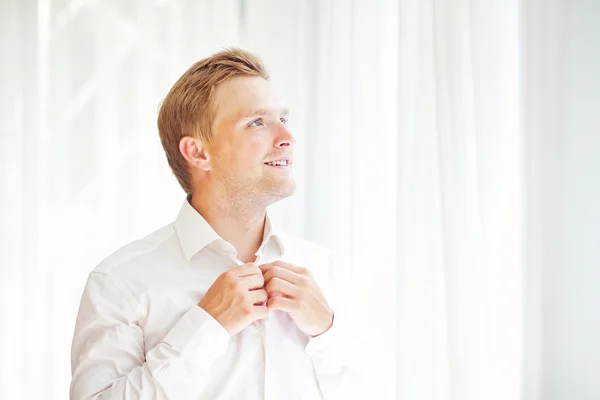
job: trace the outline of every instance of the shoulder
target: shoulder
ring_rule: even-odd
[[[171,223],[155,231],[144,237],[126,244],[102,260],[91,272],[107,275],[112,275],[119,272],[123,273],[129,270],[134,270],[138,268],[142,265],[147,265],[148,260],[157,260],[163,257],[167,254],[173,254],[173,251],[177,251],[179,245],[176,239],[176,233]]]

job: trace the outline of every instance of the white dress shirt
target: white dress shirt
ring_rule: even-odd
[[[281,260],[309,268],[335,312],[334,324],[327,332],[313,339],[302,332],[285,311],[271,310],[267,318],[255,322],[233,337],[213,318],[197,305],[216,278],[224,272],[241,264],[234,247],[220,237],[186,199],[174,222],[142,239],[125,246],[101,262],[90,274],[81,300],[72,347],[72,370],[71,399],[238,399],[257,400],[342,398],[344,377],[352,368],[348,351],[348,335],[343,332],[343,313],[338,312],[334,299],[329,297],[328,283],[331,277],[332,258],[329,252],[319,246],[274,230],[270,218],[266,219],[263,241],[256,254],[256,265]]]

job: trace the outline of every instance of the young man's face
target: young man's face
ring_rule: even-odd
[[[211,157],[211,172],[216,183],[224,187],[229,196],[248,196],[267,205],[291,195],[296,187],[292,172],[294,139],[286,126],[287,120],[287,111],[276,95],[268,82],[259,77],[235,77],[219,85],[215,91],[214,104],[216,113],[213,125],[213,139],[209,147],[209,153]]]

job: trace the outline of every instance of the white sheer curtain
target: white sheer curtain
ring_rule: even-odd
[[[521,384],[523,164],[520,127],[519,2],[410,0],[194,1],[165,2],[10,0],[2,3],[3,52],[12,61],[1,65],[2,237],[0,299],[0,398],[66,398],[70,376],[69,347],[80,294],[88,271],[117,247],[171,221],[183,197],[165,162],[155,128],[157,105],[172,83],[192,62],[228,45],[241,45],[262,55],[273,73],[273,80],[289,102],[298,143],[298,194],[272,208],[276,219],[291,232],[331,247],[340,257],[339,278],[349,282],[357,318],[369,332],[369,347],[381,381],[372,389],[374,398],[413,400],[520,399]]]
[[[520,120],[519,2],[402,0],[370,2],[321,1],[319,20],[317,123],[318,132],[313,149],[319,174],[310,173],[309,192],[327,202],[313,201],[322,211],[314,222],[328,221],[315,235],[346,256],[345,263],[361,298],[363,318],[372,331],[373,350],[385,377],[381,393],[383,398],[414,399],[519,399],[521,388],[521,297],[523,208],[522,155]]]
[[[400,111],[400,159],[399,247],[401,256],[397,291],[399,310],[398,395],[404,399],[519,399],[521,387],[521,307],[523,187],[522,176],[523,165],[520,124],[519,5],[517,1],[452,1],[401,1],[404,12],[401,22]]]

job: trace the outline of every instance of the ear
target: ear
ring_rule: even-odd
[[[210,158],[208,153],[206,144],[202,140],[188,136],[184,136],[179,143],[179,149],[184,158],[195,168],[205,171],[210,171]]]

